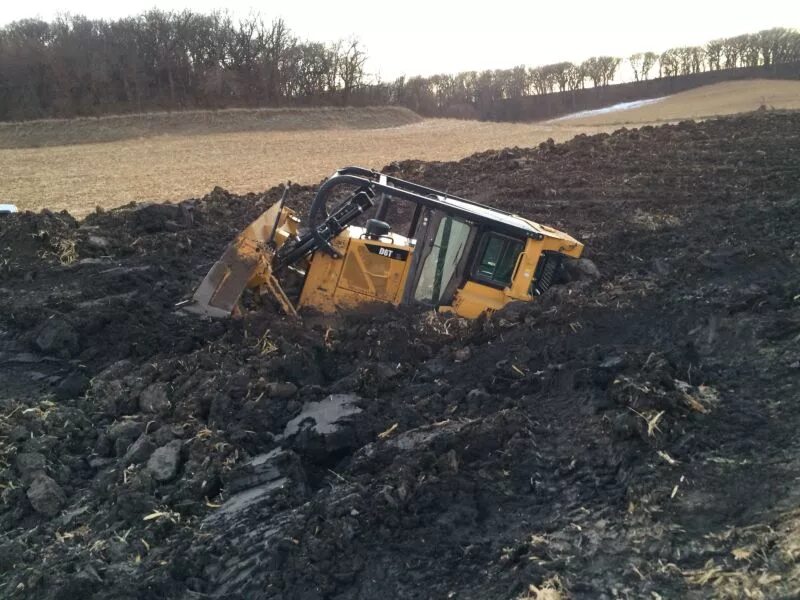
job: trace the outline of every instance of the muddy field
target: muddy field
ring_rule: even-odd
[[[555,286],[535,304],[510,307],[492,318],[473,322],[399,310],[298,323],[266,312],[233,322],[208,322],[175,312],[235,233],[282,194],[280,189],[238,198],[218,189],[206,197],[173,205],[131,206],[75,220],[65,213],[27,213],[0,219],[0,596],[11,598],[261,598],[319,600],[394,598],[796,598],[800,593],[800,228],[800,113],[762,112],[738,117],[579,137],[567,143],[479,154],[455,163],[404,162],[386,167],[394,174],[512,210],[567,231],[583,241],[600,274]],[[298,206],[311,199],[310,187],[290,190]]]

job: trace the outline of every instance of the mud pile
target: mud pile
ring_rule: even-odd
[[[66,214],[19,214],[0,220],[0,487],[0,592],[8,598],[358,598],[729,597],[795,597],[800,587],[797,544],[800,465],[796,436],[800,418],[800,113],[765,113],[577,138],[568,143],[479,154],[456,163],[403,162],[386,168],[394,174],[511,210],[568,231],[582,240],[601,274],[558,285],[531,305],[514,305],[488,319],[471,322],[403,309],[294,323],[276,314],[254,314],[241,321],[207,322],[176,311],[234,234],[280,196],[282,189],[238,198],[221,191],[176,205],[129,206],[76,221]],[[310,200],[311,188],[294,188],[290,195],[297,204]]]

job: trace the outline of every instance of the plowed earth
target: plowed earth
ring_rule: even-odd
[[[175,311],[237,231],[280,196],[282,189],[237,198],[222,191],[175,205],[130,206],[76,220],[64,213],[27,213],[0,219],[0,596],[11,598],[267,598],[306,599],[445,598],[796,598],[800,592],[800,254],[800,113],[763,113],[575,138],[568,143],[479,154],[455,163],[404,162],[386,167],[390,172],[534,218],[579,237],[601,276],[567,281],[536,301],[473,323],[404,309],[294,323],[268,310],[231,322],[206,322]],[[314,190],[294,187],[292,200],[302,207]]]

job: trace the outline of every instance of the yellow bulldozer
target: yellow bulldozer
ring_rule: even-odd
[[[499,309],[511,301],[529,301],[548,290],[565,257],[579,258],[584,245],[566,233],[488,206],[364,168],[350,167],[339,170],[321,185],[313,199],[305,225],[285,203],[286,195],[245,229],[211,268],[186,309],[215,318],[241,314],[241,297],[246,288],[274,299],[287,314],[296,316],[303,307],[326,313],[361,307],[368,303],[417,304],[470,319]],[[386,220],[390,211],[396,214],[396,227],[405,226],[406,235],[396,232]]]

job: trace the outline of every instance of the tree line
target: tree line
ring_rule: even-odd
[[[476,107],[478,113],[485,114],[494,103],[500,100],[607,86],[613,82],[623,64],[629,66],[636,81],[648,80],[652,77],[671,77],[717,70],[800,62],[800,31],[784,28],[774,28],[769,30],[722,39],[712,40],[703,46],[677,47],[658,53],[652,51],[636,53],[626,58],[606,56],[591,57],[581,63],[563,62],[534,67],[517,66],[511,69],[460,73],[456,75],[440,75],[424,78],[399,79],[395,84],[400,95],[399,102],[425,115],[444,115],[457,116],[464,106]]]
[[[701,46],[672,48],[660,53],[643,51],[626,58],[596,55],[580,63],[562,62],[541,66],[444,74],[427,77],[401,77],[389,83],[374,79],[365,70],[367,54],[358,39],[325,42],[301,41],[280,18],[267,23],[259,14],[237,19],[225,12],[206,13],[149,11],[137,16],[110,21],[74,16],[59,17],[55,21],[21,20],[0,28],[0,120],[9,120],[178,109],[302,105],[347,105],[392,104],[406,106],[424,115],[467,116],[481,112],[501,100],[607,86],[616,79],[623,64],[629,66],[636,81],[716,70],[800,61],[800,31],[779,28],[713,41]]]
[[[365,51],[357,39],[326,43],[300,41],[280,19],[267,23],[257,14],[236,21],[227,13],[199,14],[191,11],[171,12],[152,10],[138,16],[113,21],[93,20],[80,16],[61,17],[52,22],[25,20],[12,23],[0,29],[0,119],[23,119],[166,109],[277,106],[303,100],[320,104],[346,104],[369,101],[369,86],[365,86]]]

